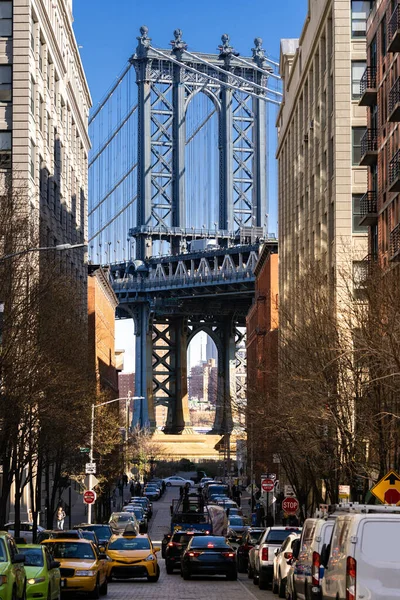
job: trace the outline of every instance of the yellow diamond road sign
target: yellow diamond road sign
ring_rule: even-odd
[[[393,470],[391,470],[376,484],[370,490],[382,503],[400,506],[400,475]]]

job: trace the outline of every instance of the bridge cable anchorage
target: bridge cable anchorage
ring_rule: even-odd
[[[139,104],[135,104],[125,117],[119,124],[115,129],[107,140],[103,144],[90,161],[88,165],[89,169],[94,163],[101,155],[108,146],[124,126],[137,109]]]
[[[88,243],[92,241],[103,231],[117,219],[129,206],[133,204],[137,198],[138,194],[136,194],[129,203],[120,210],[104,225],[91,237],[88,239]]]
[[[260,85],[254,82],[249,81],[234,73],[223,69],[204,59],[195,54],[185,50],[185,54],[187,54],[195,59],[200,62],[225,75],[228,73],[233,78],[246,84],[247,85],[251,85],[265,92],[269,92],[275,95],[282,97],[283,95],[282,93]],[[264,71],[264,75],[267,76],[269,75],[269,71]],[[234,87],[230,85],[229,87]]]
[[[238,87],[232,83],[225,82],[222,80],[200,71],[190,66],[175,59],[162,51],[151,46],[151,48],[153,51],[169,61],[181,67],[184,67],[185,69],[203,77],[208,80],[216,83],[220,86],[226,87],[244,93],[257,99],[262,99],[278,106],[282,104],[278,101],[264,95],[258,94],[247,89]],[[247,81],[245,79],[246,85],[255,85],[253,82]],[[265,92],[268,90],[265,88],[260,88]],[[230,73],[228,71],[224,71],[225,75]],[[232,75],[233,78],[238,76]]]
[[[88,216],[91,216],[116,190],[126,179],[133,171],[137,167],[138,163],[136,162],[128,170],[116,183],[98,203],[88,212]],[[203,121],[190,136],[186,142],[187,146],[207,123],[216,112],[215,108]],[[162,132],[156,140],[159,141],[162,136]],[[89,168],[94,161],[94,160],[89,164]],[[138,107],[135,104],[134,108]]]
[[[88,124],[90,126],[94,119],[95,119],[107,102],[124,78],[133,65],[129,63],[126,67],[118,77],[116,83],[111,87],[109,91],[103,99],[100,104],[94,112],[89,119]]]
[[[281,81],[281,77],[273,72],[271,71],[266,70],[259,67],[255,64],[250,62],[243,58],[239,56],[235,56],[235,60],[241,62],[247,66],[260,72],[269,77],[271,77]],[[268,57],[265,57],[265,60],[268,61]],[[275,63],[273,62],[273,64],[277,64]]]

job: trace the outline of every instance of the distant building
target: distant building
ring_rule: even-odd
[[[133,397],[135,394],[135,373],[119,373],[118,376],[119,394],[121,398]]]
[[[211,359],[215,359],[213,360],[217,361],[218,355],[217,347],[216,346],[212,339],[208,336],[207,335],[206,348],[206,360],[208,361]]]
[[[215,406],[217,394],[217,368],[215,359],[210,359],[193,367],[192,367],[188,381],[188,390],[189,402],[193,399]]]

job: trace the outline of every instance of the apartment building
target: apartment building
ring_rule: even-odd
[[[372,260],[378,260],[382,268],[387,268],[400,259],[400,87],[400,0],[375,0],[367,24],[367,66],[361,80],[359,105],[368,107],[368,126],[361,141],[361,157],[360,164],[368,166],[368,182],[367,189],[361,200],[361,210],[362,216],[360,223],[369,227],[369,254]]]
[[[280,71],[283,83],[283,99],[277,118],[278,137],[279,217],[279,294],[283,301],[289,298],[306,267],[316,261],[323,266],[327,280],[335,291],[341,272],[350,259],[350,268],[356,269],[367,253],[367,227],[360,225],[360,203],[367,181],[367,168],[359,165],[361,154],[361,140],[366,128],[366,109],[358,104],[360,92],[359,83],[366,66],[366,25],[372,2],[355,0],[309,0],[307,16],[299,40],[281,40]]]
[[[0,168],[3,173],[12,168],[14,180],[25,185],[32,218],[40,230],[40,245],[51,246],[63,243],[83,243],[87,237],[87,162],[90,145],[88,134],[88,118],[91,99],[72,26],[72,0],[0,0]],[[80,281],[85,289],[87,276],[83,248],[60,253],[60,268]]]

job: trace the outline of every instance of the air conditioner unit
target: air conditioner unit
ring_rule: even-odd
[[[309,138],[308,134],[304,134],[303,141],[307,143],[308,143],[309,139]]]

